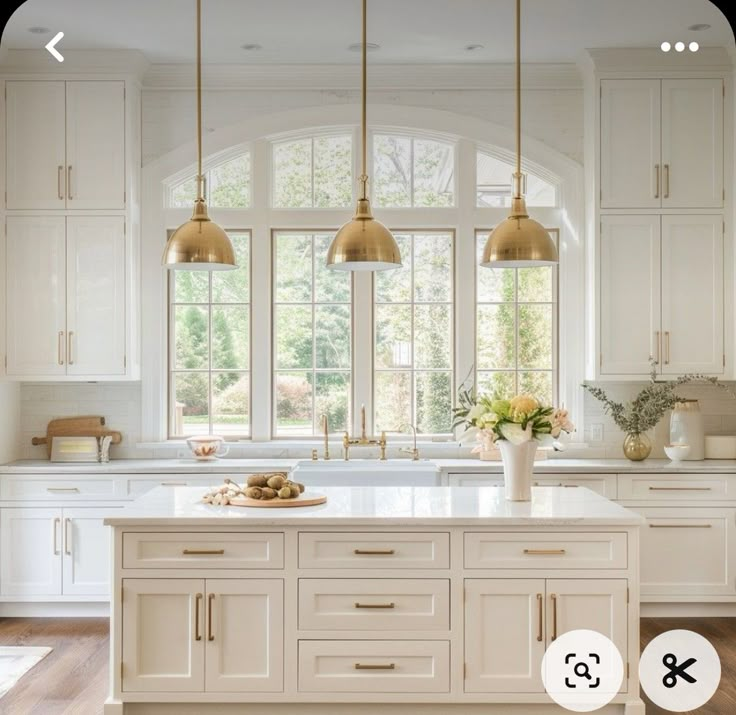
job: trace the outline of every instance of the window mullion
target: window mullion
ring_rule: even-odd
[[[373,275],[369,272],[355,272],[353,276],[352,315],[353,335],[352,416],[351,433],[357,433],[360,428],[360,404],[366,405],[367,429],[374,431],[374,414],[375,410],[374,399],[373,369],[375,312],[373,304]]]

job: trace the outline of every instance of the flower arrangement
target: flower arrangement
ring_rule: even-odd
[[[543,444],[552,445],[562,432],[570,433],[575,430],[566,410],[541,404],[534,396],[522,394],[509,399],[494,399],[467,389],[461,389],[458,394],[459,406],[453,409],[453,428],[462,425],[467,429],[461,441],[465,442],[472,437],[481,442],[472,452],[489,450],[497,440],[505,440],[516,445],[535,440]]]

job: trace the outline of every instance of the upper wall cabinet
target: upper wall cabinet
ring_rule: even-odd
[[[600,163],[601,209],[624,208],[643,209],[672,208],[722,208],[724,201],[723,155],[723,101],[724,85],[722,79],[603,79],[601,83],[600,112]]]
[[[36,210],[54,209],[75,210],[121,210],[125,208],[125,82],[112,80],[108,81],[7,81],[6,88],[7,161],[6,165],[7,209]]]

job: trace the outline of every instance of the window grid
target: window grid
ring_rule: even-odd
[[[250,209],[252,202],[252,174],[251,155],[250,151],[243,151],[238,154],[227,158],[205,168],[203,172],[203,195],[210,208],[227,209]],[[219,203],[213,193],[220,187],[215,180],[218,171],[223,170],[238,163],[243,161],[247,168],[245,172],[247,179],[238,201],[227,203]],[[167,205],[172,208],[190,208],[196,197],[197,190],[196,181],[196,172],[176,181],[169,186],[167,193]]]

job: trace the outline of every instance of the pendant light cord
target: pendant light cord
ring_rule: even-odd
[[[196,87],[197,109],[197,201],[204,200],[203,193],[202,158],[202,96],[201,83],[201,0],[196,0],[197,17],[196,30]]]
[[[522,196],[521,153],[521,24],[520,20],[521,8],[521,0],[516,0],[516,75],[515,79],[516,85],[516,173],[514,177],[514,191],[516,199]]]
[[[361,71],[362,90],[361,95],[362,108],[361,121],[362,147],[362,163],[360,180],[361,184],[361,199],[367,199],[367,183],[368,179],[367,172],[367,0],[362,0],[362,30],[361,53],[361,60],[362,64]]]

